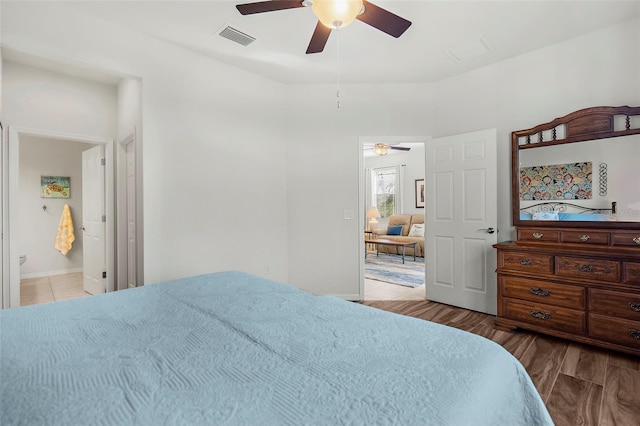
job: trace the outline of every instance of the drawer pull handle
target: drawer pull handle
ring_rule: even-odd
[[[640,304],[638,303],[633,302],[629,302],[629,305],[630,309],[636,312],[640,312]]]
[[[531,265],[533,263],[531,259],[525,258],[527,259],[522,259],[520,262],[520,264],[524,266]]]
[[[531,310],[530,313],[532,317],[543,320],[548,320],[551,318],[551,314],[540,311]],[[637,333],[640,335],[640,332]]]
[[[640,340],[640,331],[633,329],[629,329],[629,334],[633,337],[638,340]]]
[[[535,231],[532,235],[534,239],[541,239],[543,237],[543,233],[536,232]],[[639,242],[638,244],[640,244]]]
[[[591,265],[581,265],[579,268],[580,271],[583,272],[587,273],[592,272],[593,269]]]
[[[550,295],[550,291],[539,288],[530,288],[529,292],[534,295],[539,296],[546,297]]]
[[[640,245],[640,236],[638,237],[633,238],[633,242],[636,244]]]
[[[579,235],[578,238],[581,242],[587,242],[590,238],[590,236],[586,234],[581,234],[583,235]]]

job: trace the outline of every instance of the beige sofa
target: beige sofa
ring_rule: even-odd
[[[375,233],[379,238],[399,241],[416,242],[416,256],[424,257],[424,233],[420,236],[408,236],[413,224],[424,224],[424,214],[395,214],[389,217],[388,226],[402,226],[402,230],[401,235],[387,235],[386,233],[388,228],[382,229],[378,229]],[[400,254],[401,250],[396,247],[379,245],[378,248],[380,253],[385,253]],[[407,246],[406,251],[406,255],[413,255],[413,248]]]

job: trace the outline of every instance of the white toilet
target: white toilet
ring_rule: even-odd
[[[26,255],[20,255],[20,265],[24,264],[26,261]]]

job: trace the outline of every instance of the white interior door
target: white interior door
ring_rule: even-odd
[[[126,145],[126,151],[127,165],[126,169],[127,175],[127,285],[129,288],[136,287],[136,281],[137,273],[136,266],[137,262],[136,237],[136,193],[135,189],[136,181],[135,158],[135,143],[130,143]]]
[[[497,242],[497,225],[496,132],[495,128],[481,131],[434,139],[425,145],[426,151],[425,188],[426,194],[425,219],[426,229],[425,241],[426,257],[426,285],[427,299],[490,314],[496,314],[496,258],[492,245]]]
[[[0,309],[7,307],[9,301],[5,299],[5,292],[8,293],[9,287],[9,278],[8,274],[5,274],[5,269],[8,265],[5,256],[5,245],[8,240],[4,238],[5,232],[5,218],[7,215],[5,209],[5,204],[4,199],[8,192],[6,189],[4,175],[5,171],[4,160],[4,152],[5,148],[4,135],[4,128],[0,121],[0,205],[0,210],[1,214],[0,223]]]
[[[82,194],[83,198],[82,203],[83,223],[82,227],[83,233],[83,285],[86,292],[93,294],[105,293],[106,271],[106,250],[105,181],[104,147],[100,145],[87,150],[82,153]]]

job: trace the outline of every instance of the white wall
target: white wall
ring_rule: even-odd
[[[291,89],[290,116],[293,123],[305,123],[291,128],[289,134],[289,209],[291,217],[289,228],[290,279],[318,293],[350,295],[358,291],[358,243],[362,237],[356,222],[343,220],[342,208],[357,208],[358,184],[355,146],[359,135],[405,134],[443,136],[496,127],[498,136],[498,240],[503,241],[515,238],[511,222],[510,189],[510,132],[528,128],[581,108],[600,105],[640,105],[640,20],[636,19],[431,85],[381,86],[350,85],[342,88],[343,108],[337,112],[331,102],[332,87],[322,86],[297,86]],[[306,221],[310,217],[321,219],[321,227],[308,227]],[[315,117],[311,123],[306,117]]]
[[[57,132],[109,138],[114,138],[117,127],[117,117],[116,113],[117,97],[116,87],[5,60],[2,82],[3,88],[2,103],[6,125],[32,128]]]
[[[5,125],[69,134],[75,134],[107,138],[114,138],[116,129],[116,104],[117,92],[115,86],[82,79],[6,60],[3,63],[4,72],[2,77],[3,93],[2,103],[4,111],[3,120]],[[40,175],[54,175],[71,176],[72,196],[69,201],[76,226],[81,224],[81,151],[87,149],[88,145],[51,139],[36,139],[20,136],[20,168],[18,193],[19,207],[16,240],[18,251],[11,256],[27,255],[27,262],[20,269],[20,274],[26,277],[68,272],[83,268],[81,233],[76,230],[77,240],[68,256],[63,256],[53,248],[55,233],[65,201],[47,199],[45,203],[48,207],[47,212],[42,211],[43,202],[38,191]]]
[[[342,108],[336,109],[334,85],[304,85],[284,86],[148,38],[87,18],[50,3],[11,2],[3,4],[3,43],[12,48],[73,61],[85,61],[95,66],[141,77],[143,84],[144,138],[144,167],[145,271],[148,282],[211,270],[233,268],[263,273],[269,263],[272,276],[317,293],[351,296],[358,293],[358,248],[362,238],[358,220],[344,220],[344,210],[359,211],[358,138],[364,135],[411,135],[442,136],[488,128],[498,129],[499,240],[510,239],[510,131],[529,127],[583,107],[599,105],[640,105],[640,33],[637,19],[496,64],[470,73],[433,84],[345,85],[341,88]]]
[[[54,2],[3,2],[2,25],[3,43],[15,50],[112,71],[117,74],[139,76],[142,82],[144,215],[144,266],[146,283],[217,270],[240,269],[283,281],[287,281],[287,216],[284,124],[286,96],[282,85],[209,59],[164,42],[111,25],[103,21],[83,15]]]
[[[91,144],[29,137],[22,137],[20,145],[19,206],[19,218],[18,230],[20,237],[18,244],[20,255],[25,254],[28,261],[21,266],[21,277],[44,276],[77,271],[83,268],[82,235],[80,229],[82,222],[82,151],[91,148]],[[53,247],[62,211],[65,204],[70,206],[76,239],[70,251],[65,257]],[[42,175],[49,176],[70,176],[70,199],[53,198],[41,198],[40,183]],[[43,206],[48,207],[44,211]]]
[[[432,123],[432,100],[430,85],[344,85],[341,90],[342,107],[337,110],[335,102],[335,85],[301,85],[290,87],[289,96],[287,139],[289,143],[287,148],[289,227],[289,277],[291,282],[315,293],[332,294],[349,298],[358,296],[359,276],[359,246],[362,240],[362,232],[357,215],[359,204],[359,160],[362,154],[359,148],[359,136],[430,135]],[[344,220],[344,209],[356,212],[353,220]]]
[[[515,231],[511,224],[510,155],[510,135],[512,131],[526,129],[583,108],[602,105],[616,106],[625,105],[635,106],[640,105],[640,19],[636,19],[613,26],[508,60],[464,75],[439,82],[435,86],[435,101],[439,106],[435,111],[434,137],[486,128],[498,128],[498,241],[515,239]]]

